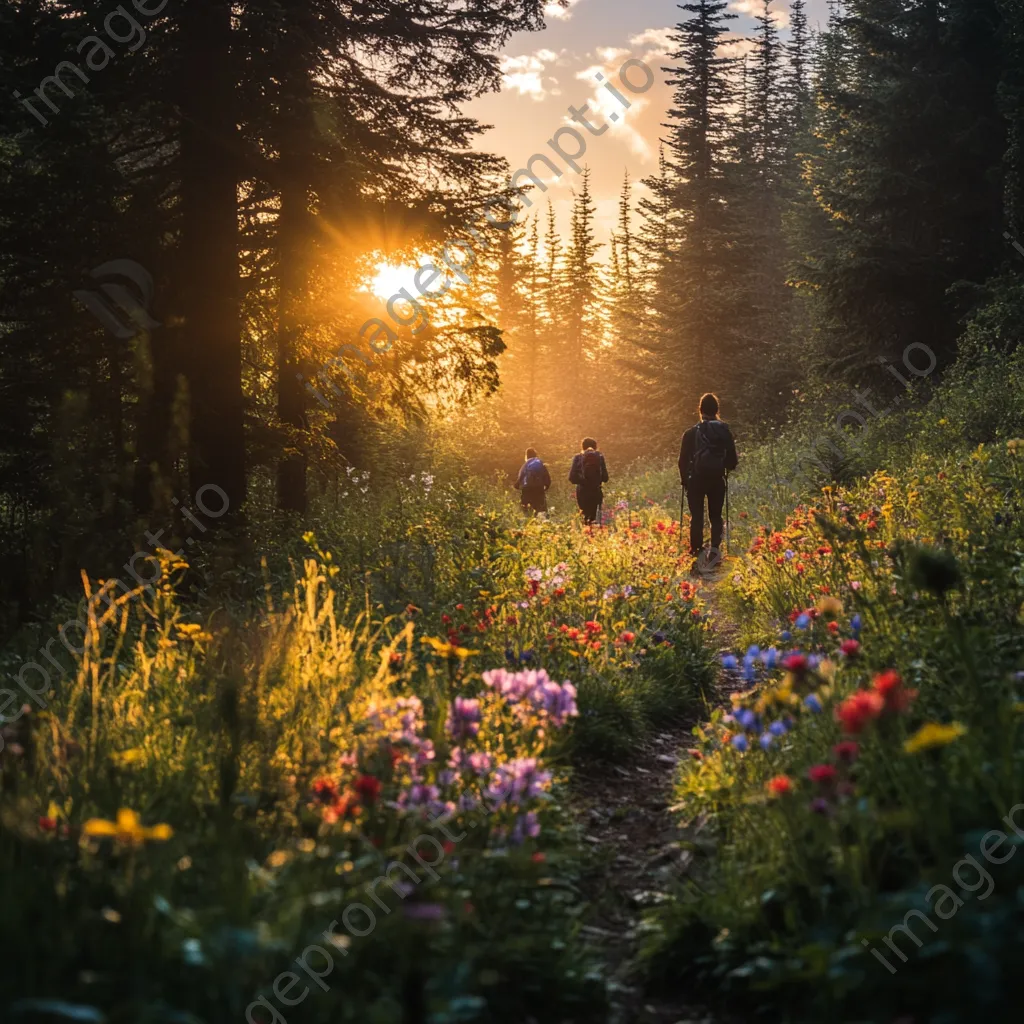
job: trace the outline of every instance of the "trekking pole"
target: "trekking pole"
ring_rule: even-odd
[[[725,474],[726,504],[726,521],[725,542],[726,554],[729,554],[730,532],[730,512],[729,489],[729,477],[728,472]]]
[[[681,497],[680,506],[679,529],[679,539],[680,551],[682,551],[683,539],[683,521],[685,502],[685,485],[681,483]]]

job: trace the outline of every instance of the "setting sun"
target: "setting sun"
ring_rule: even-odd
[[[375,266],[376,274],[369,282],[368,290],[378,297],[384,299],[389,299],[404,289],[410,292],[414,290],[414,279],[418,268],[407,264],[395,265],[383,261]]]

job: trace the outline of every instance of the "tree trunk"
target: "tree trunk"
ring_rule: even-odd
[[[241,345],[238,218],[237,121],[235,110],[235,78],[231,50],[232,24],[231,5],[220,0],[185,0],[181,7],[181,195],[182,199],[181,260],[185,348],[184,370],[189,384],[190,430],[189,469],[192,498],[217,509],[224,500],[213,488],[220,488],[226,496],[230,515],[239,515],[246,496],[245,449],[241,371]]]
[[[304,515],[307,509],[307,454],[296,434],[307,430],[306,393],[298,376],[300,361],[299,347],[304,329],[302,311],[309,298],[308,270],[314,243],[308,177],[314,159],[313,148],[314,123],[312,105],[312,83],[301,54],[293,54],[295,64],[290,66],[281,113],[281,206],[277,233],[279,294],[278,299],[277,367],[278,414],[282,424],[296,432],[287,442],[287,448],[278,465],[277,480],[278,508]]]

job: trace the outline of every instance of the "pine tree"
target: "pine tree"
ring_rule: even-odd
[[[727,32],[727,22],[736,16],[728,13],[725,0],[700,0],[680,7],[693,16],[677,26],[675,38],[679,48],[669,58],[677,63],[669,69],[669,83],[674,89],[674,106],[668,111],[670,167],[673,183],[673,206],[679,219],[680,241],[671,269],[658,286],[673,293],[673,373],[663,376],[673,409],[694,408],[698,393],[713,381],[712,369],[723,364],[719,342],[729,323],[729,267],[723,169],[728,157],[733,59],[718,54]]]
[[[585,399],[590,375],[587,364],[596,357],[602,337],[602,304],[600,296],[600,274],[594,258],[600,247],[596,240],[594,229],[595,208],[590,189],[590,169],[584,167],[579,191],[573,190],[574,202],[572,216],[570,241],[566,256],[566,316],[565,329],[566,339],[567,378],[575,382],[574,402],[579,406]]]

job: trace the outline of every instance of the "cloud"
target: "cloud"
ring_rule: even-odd
[[[515,57],[507,55],[502,56],[500,63],[504,88],[517,90],[520,95],[530,96],[536,102],[542,101],[547,95],[558,94],[552,87],[559,85],[556,78],[544,75],[547,66],[557,61],[560,55],[548,49],[541,49],[535,53]]]
[[[635,36],[631,37],[630,42],[634,47],[648,47],[651,54],[667,54],[675,51],[678,45],[673,39],[676,30],[670,26],[665,28],[650,28]]]
[[[763,10],[763,0],[731,0],[730,9],[742,14],[752,17],[759,17]],[[770,13],[777,28],[783,29],[789,26],[791,20],[788,10],[772,9]]]
[[[721,57],[736,58],[742,58],[755,50],[757,45],[755,40],[749,37],[735,35],[731,35],[719,44],[717,50],[717,55]]]
[[[610,129],[610,135],[618,135],[643,162],[652,158],[653,150],[642,132],[638,130],[634,123],[649,104],[649,100],[644,95],[628,94],[631,107],[624,111],[620,102],[602,84],[598,84],[596,76],[601,73],[605,82],[617,83],[617,73],[623,55],[629,52],[610,47],[596,49],[596,56],[602,61],[577,72],[575,78],[590,84],[594,91],[587,101],[590,111],[598,115]],[[592,117],[595,122],[600,118]]]
[[[563,7],[554,2],[546,4],[544,11],[544,17],[559,20],[566,20],[572,17],[572,7],[581,0],[569,0],[569,7]]]

